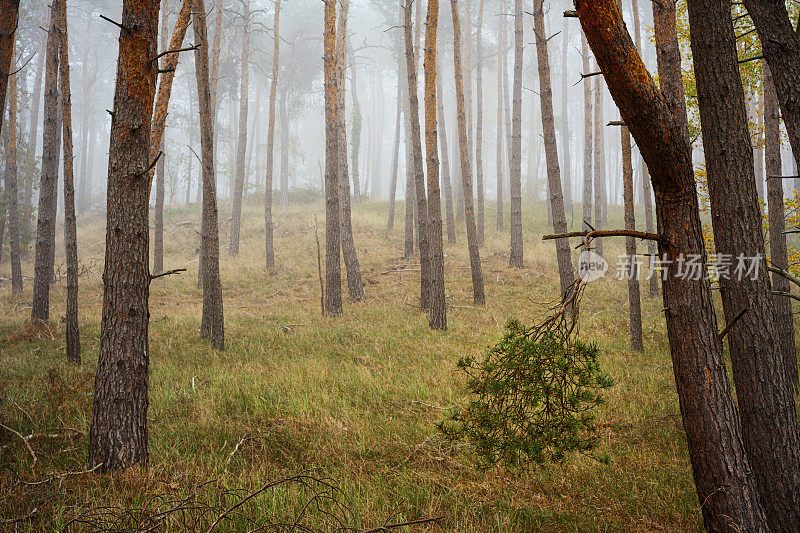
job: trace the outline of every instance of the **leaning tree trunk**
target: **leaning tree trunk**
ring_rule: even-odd
[[[420,132],[416,55],[414,51],[411,22],[411,4],[407,3],[405,9],[405,20],[404,29],[406,52],[406,68],[408,84],[409,104],[411,128],[410,148],[412,159],[414,177],[416,208],[418,245],[420,253],[421,276],[420,293],[420,304],[422,309],[429,309],[430,305],[431,265],[428,225],[428,211]]]
[[[438,122],[437,126],[441,148],[441,153],[442,179],[444,190],[446,209],[446,216],[448,244],[456,244],[456,236],[454,215],[452,186],[451,182],[450,161],[446,130],[446,125],[443,101],[443,96],[441,68],[437,68],[436,75],[436,87],[437,97],[436,101]]]
[[[603,86],[601,77],[596,77],[594,85],[595,98],[594,107],[594,135],[593,135],[594,147],[594,229],[601,230],[604,226],[604,200],[606,192],[605,181],[605,148],[604,131]],[[602,256],[603,254],[603,239],[597,239],[597,253]]]
[[[497,91],[496,130],[496,227],[498,231],[502,230],[504,226],[504,203],[503,205],[504,187],[503,130],[503,76],[504,60],[506,48],[505,7],[505,0],[501,0],[500,6],[498,34],[497,69]]]
[[[6,174],[5,183],[8,202],[8,221],[11,269],[12,273],[12,293],[17,294],[21,293],[23,289],[20,255],[20,226],[18,180],[17,139],[18,135],[17,126],[18,92],[17,74],[13,74],[9,77],[8,90],[8,110],[9,120],[6,128],[7,134],[6,155]],[[15,53],[15,47],[12,40],[12,58]],[[16,63],[12,60],[8,67],[11,68]]]
[[[340,258],[340,230],[339,183],[338,124],[337,93],[338,89],[337,74],[336,31],[336,0],[325,0],[324,15],[323,55],[324,65],[325,135],[326,139],[325,160],[326,236],[326,276],[324,309],[326,316],[334,317],[342,314]],[[273,74],[272,99],[274,104],[274,88],[275,78]],[[271,111],[274,117],[274,106]],[[268,162],[270,157],[268,152]]]
[[[475,144],[476,183],[478,208],[477,219],[477,233],[479,246],[483,246],[484,242],[484,199],[485,193],[484,189],[482,147],[483,141],[483,108],[482,81],[483,67],[482,28],[484,9],[484,0],[479,0],[479,5],[476,32],[476,117]]]
[[[634,237],[626,237],[626,257],[629,309],[629,329],[631,349],[638,352],[643,352],[641,304],[636,242]],[[625,230],[636,231],[634,199],[631,138],[627,127],[623,124],[620,128],[621,133],[624,217]]]
[[[241,66],[239,110],[239,132],[237,145],[232,206],[232,213],[228,254],[233,257],[238,255],[242,212],[242,201],[245,178],[246,162],[249,86],[249,52],[250,30],[250,17],[249,0],[242,0],[243,8],[242,16],[243,20],[243,36],[240,62]]]
[[[169,102],[179,58],[179,51],[183,43],[190,19],[192,7],[192,0],[183,0],[169,44],[161,46],[171,53],[165,54],[161,69],[150,137],[150,156],[152,160],[158,158],[157,169],[151,169],[149,173],[149,179],[152,184],[154,170],[158,172],[156,183],[156,208],[154,220],[154,274],[160,274],[163,270],[163,215],[164,193],[164,159],[163,154],[159,157],[164,148],[164,135]],[[165,7],[162,13],[165,21],[168,13]]]
[[[66,0],[57,0],[58,8],[59,46],[59,67],[61,106],[62,111],[63,167],[64,225],[65,254],[67,273],[66,318],[66,355],[69,362],[80,363],[81,357],[78,318],[78,267],[75,198],[73,171],[73,143],[70,78]]]
[[[57,22],[57,2],[62,0],[53,0],[51,8],[50,25],[48,34],[46,52],[45,95],[43,141],[36,242],[33,296],[31,316],[33,320],[49,321],[50,286],[53,276],[53,263],[50,258],[54,255],[55,243],[56,202],[58,175],[59,138],[58,111],[58,54],[59,48]]]
[[[201,328],[201,337],[210,338],[213,347],[220,350],[224,348],[224,324],[222,292],[219,270],[219,233],[213,141],[214,140],[210,91],[208,46],[204,0],[194,0],[193,23],[195,42],[198,46],[195,52],[195,58],[200,126],[202,166],[202,224],[201,249],[203,304]],[[240,126],[246,130],[246,123]]]
[[[473,300],[475,304],[485,304],[485,299],[479,251],[474,216],[471,162],[467,139],[464,91],[462,74],[460,37],[461,33],[457,0],[451,0],[451,9],[454,32],[454,69],[456,96],[458,139],[464,208],[473,291]]]
[[[742,436],[766,517],[772,531],[800,531],[800,441],[792,384],[787,375],[784,358],[774,321],[774,303],[768,275],[744,276],[739,278],[719,276],[725,321],[729,324],[746,308],[727,335],[739,410],[742,420]],[[737,58],[736,41],[728,0],[688,0],[692,48],[716,252],[731,257],[763,258],[765,254],[761,216],[755,184],[754,165],[744,97]]]
[[[592,99],[591,100],[592,82],[590,77],[583,77],[584,103],[584,128],[583,173],[583,196],[582,213],[584,223],[591,223],[592,217],[592,202],[593,186],[592,182],[593,176],[592,170],[593,126]],[[590,65],[588,47],[585,36],[582,34],[582,66],[584,74],[589,74]]]
[[[273,178],[275,123],[275,112],[277,81],[279,70],[279,51],[280,37],[279,28],[281,0],[276,0],[274,9],[273,36],[273,51],[272,78],[270,84],[270,93],[268,109],[267,151],[264,178],[265,198],[264,202],[265,214],[265,260],[267,272],[275,269],[274,244],[273,233],[274,229],[272,212],[273,202]]]
[[[677,40],[657,49],[658,55],[668,55],[668,61],[659,61],[659,72],[663,93],[655,86],[633,44],[614,0],[576,0],[576,7],[586,37],[605,76],[623,119],[633,135],[649,168],[656,197],[656,211],[660,234],[659,251],[670,259],[662,286],[666,321],[677,391],[698,499],[708,531],[768,531],[738,427],[738,418],[726,372],[721,342],[718,335],[709,281],[703,275],[696,279],[679,276],[677,262],[678,254],[699,256],[704,264],[705,255],[681,81],[680,58]]]
[[[338,183],[339,187],[340,227],[341,248],[345,265],[349,295],[352,302],[364,300],[363,284],[352,231],[351,210],[351,195],[347,159],[347,142],[345,112],[346,55],[347,39],[347,20],[349,9],[349,0],[339,0],[340,6],[336,40],[337,66],[337,120],[338,140],[339,174]]]
[[[149,367],[148,334],[149,308],[148,206],[150,187],[147,177],[150,165],[149,144],[158,65],[152,59],[157,55],[159,0],[124,0],[119,38],[119,58],[111,124],[108,176],[106,246],[103,280],[104,288],[99,355],[94,393],[88,455],[90,468],[100,464],[103,471],[126,469],[136,464],[148,464],[148,427],[147,422]]]
[[[18,22],[19,0],[2,0],[0,3],[0,110],[5,109],[6,95],[15,46],[16,32]],[[0,132],[2,129],[3,119],[4,113],[0,112]]]
[[[546,32],[544,21],[543,0],[535,0],[533,15],[536,44],[542,129],[544,140],[549,190],[549,197],[555,233],[564,233],[568,230],[561,187],[561,179],[553,107],[553,101],[549,60]],[[565,239],[556,239],[556,249],[562,298],[566,298],[574,282],[574,277],[569,240]]]
[[[523,269],[523,247],[521,193],[521,124],[522,90],[523,36],[523,21],[522,0],[514,0],[514,45],[515,49],[514,63],[511,148],[510,171],[510,194],[511,198],[510,229],[511,243],[509,261],[510,266]]]
[[[770,261],[773,266],[784,271],[788,271],[787,243],[785,231],[786,227],[784,207],[783,182],[780,178],[774,177],[782,175],[782,166],[780,150],[780,112],[769,67],[764,64],[764,147],[766,158],[766,175],[772,177],[767,179],[767,184],[769,223]],[[778,295],[774,299],[775,328],[788,378],[791,383],[797,383],[798,372],[791,299],[783,295]],[[772,291],[788,294],[791,289],[788,279],[774,272],[772,278]]]
[[[437,129],[437,40],[439,5],[438,0],[428,0],[428,6],[425,30],[424,63],[425,117],[425,132],[427,163],[427,182],[430,248],[430,316],[429,325],[431,329],[447,330],[444,278],[443,239],[439,181],[439,171]]]

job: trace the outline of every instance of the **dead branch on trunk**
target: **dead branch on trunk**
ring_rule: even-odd
[[[723,330],[719,332],[718,337],[721,342],[735,324],[748,310],[748,308],[742,308],[734,317],[723,329]]]
[[[159,274],[151,275],[150,278],[151,280],[174,274],[181,273],[179,272],[184,272],[188,269],[184,268],[178,268],[180,269],[175,269],[163,272]]]

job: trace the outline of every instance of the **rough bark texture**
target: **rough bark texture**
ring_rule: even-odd
[[[551,79],[548,50],[543,8],[543,0],[534,0],[534,9],[533,13],[539,83],[539,88],[542,123],[547,170],[549,197],[555,233],[564,233],[568,230],[562,193],[560,169],[556,136]],[[568,239],[556,239],[556,249],[562,298],[566,296],[574,282],[574,274],[571,257],[571,251]]]
[[[482,148],[483,142],[483,96],[482,92],[483,86],[483,58],[482,29],[484,10],[484,0],[479,0],[478,17],[476,31],[476,119],[475,142],[476,183],[478,208],[477,219],[477,233],[479,247],[484,245],[484,199],[485,193],[483,175],[483,152]]]
[[[773,82],[793,153],[800,154],[800,85],[797,80],[800,79],[800,35],[795,30],[786,10],[786,4],[781,0],[745,0],[744,4],[751,17],[762,46],[762,52],[772,72]]]
[[[163,154],[159,158],[156,167],[156,189],[154,210],[153,247],[153,274],[163,273],[163,237],[164,229],[163,222],[165,173],[166,169],[164,151],[166,145],[163,135],[158,150]],[[160,42],[161,54],[169,50],[168,32],[169,28],[169,0],[162,0],[161,15]],[[84,112],[84,126],[88,114]],[[158,105],[158,96],[156,96],[156,109]],[[83,197],[82,193],[79,198]],[[80,182],[83,184],[85,180]]]
[[[444,277],[443,238],[439,181],[439,170],[437,128],[437,40],[439,5],[438,0],[428,0],[425,30],[424,60],[425,132],[427,163],[427,182],[430,248],[430,314],[429,325],[432,329],[447,330]]]
[[[422,309],[429,309],[430,301],[431,267],[428,225],[428,209],[420,132],[417,72],[416,57],[413,46],[411,22],[411,4],[407,3],[405,9],[405,19],[404,30],[406,49],[406,70],[407,74],[411,128],[411,144],[410,149],[412,157],[414,180],[414,190],[416,205],[416,225],[418,246],[420,253],[421,274],[420,303]]]
[[[671,263],[662,286],[668,335],[678,396],[696,488],[705,526],[710,531],[766,531],[767,527],[738,427],[739,422],[726,373],[708,279],[685,279],[677,275],[677,264]],[[613,0],[577,0],[575,3],[583,29],[607,81],[609,89],[649,168],[656,197],[656,211],[659,231],[665,240],[659,244],[659,251],[674,260],[677,254],[698,254],[706,261],[685,114],[676,113],[677,101],[683,99],[683,92],[674,90],[673,84],[681,81],[677,40],[669,44],[669,55],[678,59],[659,72],[664,94],[658,90],[646,70],[623,23],[621,13]]]
[[[235,165],[234,186],[232,202],[232,213],[228,252],[230,256],[237,256],[239,252],[239,246],[242,210],[242,201],[245,181],[246,157],[248,130],[249,76],[250,19],[249,0],[242,0],[243,36],[240,63],[241,72],[240,81],[239,116],[239,129]]]
[[[591,94],[592,90],[591,83],[591,78],[587,77],[583,79],[584,103],[584,124],[583,179],[583,200],[582,209],[583,221],[591,223],[592,216],[593,172],[592,174],[593,125],[592,101]],[[585,36],[582,35],[582,67],[584,73],[588,73],[590,68],[588,45]]]
[[[81,355],[78,317],[78,267],[74,180],[73,173],[73,142],[69,61],[66,0],[57,0],[58,10],[59,56],[59,84],[62,114],[63,166],[64,228],[65,253],[67,273],[66,321],[66,359],[73,363],[80,363]]]
[[[766,159],[766,172],[768,176],[780,176],[782,172],[780,133],[780,112],[769,67],[765,64],[763,81],[764,91],[764,144]],[[770,264],[782,270],[788,270],[787,245],[785,232],[786,226],[784,204],[783,183],[781,179],[772,178],[767,180],[770,254]],[[791,300],[785,296],[775,295],[774,300],[775,327],[779,347],[782,351],[787,377],[791,383],[796,384],[798,379],[797,357],[796,353]],[[789,281],[783,276],[773,273],[772,278],[772,291],[789,293],[791,289]]]
[[[325,0],[323,45],[324,49],[324,67],[325,135],[326,139],[325,160],[326,237],[326,258],[325,315],[333,317],[342,314],[340,258],[340,238],[339,179],[338,129],[336,29],[336,0]],[[274,103],[274,88],[272,88],[272,97]],[[274,106],[271,112],[274,118]],[[273,128],[271,119],[269,128]],[[268,162],[271,157],[268,152]],[[273,85],[275,80],[273,75]]]
[[[337,68],[337,110],[338,154],[339,160],[338,173],[340,219],[340,233],[342,253],[345,265],[349,296],[351,301],[360,301],[364,299],[363,284],[352,231],[351,208],[351,195],[347,156],[346,113],[345,106],[345,87],[347,68],[346,50],[347,46],[347,23],[349,8],[349,0],[339,0],[339,17],[336,40]]]
[[[37,224],[32,311],[32,320],[49,321],[49,297],[50,285],[53,275],[53,264],[50,258],[54,255],[55,243],[56,201],[58,176],[59,137],[58,112],[58,53],[57,6],[54,0],[51,8],[50,25],[47,39],[44,105],[43,141]]]
[[[279,66],[280,35],[279,30],[281,0],[276,0],[274,8],[273,35],[273,52],[272,75],[270,83],[270,92],[268,110],[267,150],[264,176],[265,180],[264,188],[265,192],[264,206],[265,210],[265,262],[267,271],[271,271],[275,268],[272,209],[273,205],[273,175],[274,153],[275,121],[275,108]],[[326,77],[326,118],[327,114],[328,81]],[[326,150],[326,169],[328,154]],[[330,217],[329,212],[326,219]],[[338,214],[336,218],[338,225]],[[341,313],[341,304],[339,308]],[[326,196],[328,192],[326,188]]]
[[[23,286],[20,257],[20,228],[19,205],[18,176],[17,143],[18,129],[17,125],[18,99],[18,91],[17,74],[13,74],[9,77],[8,88],[8,112],[9,118],[6,128],[7,135],[6,150],[6,176],[5,180],[6,194],[8,201],[8,222],[11,270],[12,274],[12,293],[18,294],[22,292]],[[12,60],[8,67],[11,68],[16,62]],[[14,56],[13,40],[11,55]]]
[[[193,17],[194,41],[200,46],[195,51],[195,58],[200,126],[202,169],[202,202],[201,251],[203,302],[201,329],[201,337],[210,338],[213,347],[220,350],[224,348],[224,322],[222,292],[219,270],[219,233],[214,156],[214,129],[212,118],[208,46],[204,0],[194,0]]]
[[[604,120],[603,97],[603,80],[598,76],[594,78],[594,133],[593,137],[594,151],[594,229],[601,230],[604,226],[604,200],[606,192],[605,183],[605,153],[604,130],[605,124]],[[597,243],[596,250],[599,255],[603,256],[603,239],[597,239]]]
[[[157,64],[151,61],[157,52],[159,0],[124,0],[119,38],[119,56],[111,124],[108,176],[107,218],[103,304],[98,365],[95,383],[88,453],[89,467],[100,465],[103,471],[120,470],[148,462],[148,428],[147,421],[149,352],[148,348],[149,292],[148,216],[149,186],[147,179],[152,112],[156,87]]]
[[[627,274],[629,309],[629,328],[631,349],[640,353],[643,349],[641,307],[639,277],[637,258],[637,247],[635,238],[627,236],[625,246],[629,269]],[[625,230],[636,230],[635,218],[631,140],[629,131],[626,126],[621,126],[623,193]]]
[[[3,0],[0,3],[0,110],[5,109],[6,95],[14,52],[15,36],[18,23],[19,0]],[[4,113],[0,112],[0,131],[2,131]]]
[[[472,188],[472,175],[470,155],[468,150],[463,82],[462,73],[460,42],[461,31],[457,0],[451,0],[451,8],[454,32],[454,67],[456,95],[457,119],[462,185],[468,249],[469,255],[473,289],[473,301],[477,304],[485,304],[485,299],[481,265],[475,225]]]
[[[755,280],[748,276],[721,277],[720,284],[724,315],[729,324],[742,309],[748,309],[727,335],[742,426],[742,435],[769,526],[774,531],[800,531],[800,440],[792,385],[786,373],[785,363],[774,321],[774,303],[768,276],[761,265]],[[738,65],[735,36],[727,0],[689,0],[688,6],[693,54],[715,244],[718,254],[763,258],[765,254],[760,210],[755,184],[753,156],[747,123],[747,115]]]
[[[453,195],[451,179],[449,150],[446,131],[446,125],[444,109],[443,97],[441,68],[437,68],[436,75],[436,87],[437,97],[436,101],[438,122],[437,127],[440,141],[442,178],[442,182],[444,190],[446,209],[446,221],[448,244],[456,244],[456,235],[453,202]]]
[[[523,268],[523,249],[521,191],[521,124],[522,90],[523,36],[523,13],[521,0],[514,0],[514,64],[511,142],[510,175],[510,197],[511,201],[510,220],[510,236],[511,240],[509,260],[510,267]]]

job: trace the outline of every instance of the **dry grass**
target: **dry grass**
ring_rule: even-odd
[[[417,311],[418,272],[387,272],[402,261],[402,203],[395,231],[385,231],[387,203],[365,202],[354,208],[355,237],[368,297],[367,302],[345,305],[344,316],[332,320],[320,316],[313,214],[324,220],[322,203],[312,202],[277,212],[275,273],[263,271],[263,217],[260,200],[246,203],[241,255],[233,259],[222,253],[227,347],[219,353],[198,337],[202,295],[196,290],[198,210],[177,207],[166,214],[166,269],[188,267],[188,272],[154,281],[151,291],[150,469],[111,476],[83,473],[62,477],[58,474],[84,471],[94,372],[98,349],[104,221],[97,213],[80,220],[80,257],[87,270],[81,280],[82,366],[66,365],[62,325],[56,324],[53,338],[26,331],[31,286],[21,298],[12,298],[8,284],[0,288],[0,421],[28,439],[37,463],[19,437],[0,428],[0,528],[36,531],[59,530],[71,520],[103,507],[121,530],[133,528],[150,512],[191,493],[199,482],[218,480],[202,488],[205,503],[219,506],[267,482],[308,469],[332,482],[345,509],[324,507],[358,529],[425,517],[445,516],[443,523],[417,526],[413,531],[697,531],[700,520],[683,438],[659,300],[644,301],[645,355],[631,354],[627,348],[627,299],[624,282],[607,278],[588,286],[582,309],[581,334],[603,348],[602,365],[617,382],[598,417],[606,435],[600,451],[611,458],[608,466],[578,455],[565,464],[527,473],[479,470],[468,448],[445,443],[434,428],[449,407],[463,401],[463,379],[454,367],[460,355],[481,353],[500,336],[505,319],[515,316],[530,323],[558,293],[553,244],[539,241],[547,223],[541,203],[525,211],[526,270],[507,267],[508,233],[494,231],[493,205],[487,205],[486,245],[482,251],[487,303],[482,309],[473,306],[463,231],[458,245],[445,248],[449,330],[445,333],[428,330],[426,316]],[[253,520],[263,523],[297,516],[309,497],[309,488],[287,483],[258,496],[218,526],[220,531],[249,531]],[[54,323],[64,314],[64,284],[57,281],[52,290]],[[331,520],[315,507],[305,516],[308,525],[331,530]],[[164,521],[158,530],[196,529],[199,525]],[[222,244],[227,245],[229,205],[222,204]],[[612,258],[623,251],[623,242],[607,244]],[[30,515],[14,525],[1,521]],[[90,526],[72,523],[70,531]],[[0,267],[3,276],[9,268],[6,260]]]

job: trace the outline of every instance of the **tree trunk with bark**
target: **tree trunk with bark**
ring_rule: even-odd
[[[437,97],[436,101],[438,122],[437,127],[440,141],[442,177],[442,182],[444,189],[446,212],[447,238],[449,244],[456,244],[456,235],[453,202],[453,194],[451,181],[450,162],[449,151],[446,130],[446,125],[444,109],[444,93],[442,87],[442,79],[441,68],[437,68],[436,75],[436,87]]]
[[[548,50],[543,8],[543,0],[534,0],[534,9],[533,13],[539,83],[539,88],[543,135],[544,139],[550,202],[554,229],[556,233],[566,233],[568,229],[561,187],[561,179],[553,107],[553,100]],[[571,250],[568,239],[556,239],[556,250],[562,299],[566,298],[575,281],[571,257]]]
[[[163,270],[163,238],[164,228],[163,224],[164,206],[165,160],[164,152],[166,143],[163,135],[158,149],[161,154],[156,165],[156,187],[153,223],[153,274],[160,274]],[[169,49],[168,33],[169,29],[169,0],[163,0],[161,11],[160,43],[161,53],[166,53]],[[88,114],[84,112],[84,126]],[[156,97],[156,108],[158,104],[158,97]],[[84,160],[82,166],[86,166]],[[82,178],[81,184],[85,183]],[[83,197],[82,193],[79,198]]]
[[[451,0],[451,9],[454,32],[454,68],[457,114],[457,122],[460,158],[461,175],[468,249],[469,254],[473,291],[473,300],[475,304],[483,305],[485,301],[484,289],[474,216],[471,161],[467,140],[464,91],[462,74],[460,37],[461,33],[457,0]]]
[[[670,262],[662,286],[666,321],[677,391],[697,493],[706,529],[715,532],[735,530],[746,532],[766,531],[767,527],[738,427],[739,421],[726,373],[721,341],[718,335],[709,281],[703,276],[693,279],[680,276],[675,261]],[[658,47],[659,61],[659,75],[663,93],[656,88],[635,48],[614,0],[577,0],[575,4],[583,29],[611,90],[612,95],[649,168],[656,197],[656,212],[660,236],[659,251],[672,261],[680,254],[696,254],[706,261],[681,81],[680,57],[677,39]]]
[[[265,180],[264,186],[265,194],[264,206],[265,210],[265,262],[267,271],[273,271],[275,267],[274,246],[273,232],[274,232],[272,211],[273,203],[273,176],[276,96],[279,68],[280,35],[279,30],[281,0],[276,0],[274,8],[273,35],[273,51],[272,78],[270,82],[270,94],[268,108],[268,123],[265,172],[264,174]],[[326,89],[326,111],[327,107],[327,87]]]
[[[720,276],[720,286],[725,319],[729,324],[743,309],[747,309],[727,334],[742,426],[742,435],[766,517],[772,531],[800,531],[800,443],[792,384],[789,379],[774,320],[774,302],[768,276],[761,272],[754,276]],[[761,216],[755,184],[753,157],[743,90],[739,70],[735,35],[728,2],[724,0],[688,0],[688,9],[693,56],[716,252],[731,257],[763,258],[765,254]]]
[[[17,150],[18,129],[17,125],[18,99],[18,74],[10,74],[8,85],[8,122],[6,127],[7,137],[5,159],[6,157],[6,175],[5,180],[6,194],[8,201],[8,224],[12,286],[12,294],[22,294],[23,286],[20,255],[20,229]],[[11,57],[15,56],[15,46],[12,40]],[[8,67],[13,70],[15,64],[13,58]]]
[[[49,295],[51,282],[53,277],[53,263],[51,259],[54,253],[55,243],[56,203],[58,175],[59,139],[58,106],[58,58],[59,48],[57,22],[57,1],[54,0],[51,7],[50,24],[47,41],[46,53],[45,96],[41,178],[39,186],[39,202],[38,209],[32,310],[31,315],[33,320],[49,321],[50,300]]]
[[[478,16],[476,30],[476,119],[475,142],[476,183],[478,208],[477,221],[477,233],[479,247],[484,245],[484,199],[485,195],[483,173],[483,157],[482,153],[483,137],[483,56],[482,29],[484,10],[484,0],[479,0]]]
[[[336,43],[337,49],[337,115],[338,121],[337,128],[339,137],[338,142],[339,172],[338,185],[339,183],[340,232],[342,255],[344,260],[350,301],[360,301],[364,299],[363,284],[352,231],[351,210],[351,195],[347,156],[345,92],[347,58],[346,54],[347,42],[347,22],[349,11],[349,0],[339,0],[339,19],[337,29]]]
[[[290,139],[289,130],[290,126],[287,106],[288,104],[288,89],[285,85],[281,91],[279,102],[279,117],[281,129],[280,168],[281,205],[283,209],[288,209],[289,203],[289,147]]]
[[[504,161],[503,152],[504,148],[503,107],[504,90],[503,77],[504,60],[506,51],[505,0],[501,0],[500,7],[498,33],[497,70],[497,98],[496,121],[496,227],[500,232],[504,226]]]
[[[390,172],[389,199],[389,211],[387,223],[387,230],[392,230],[394,226],[397,184],[399,161],[399,153],[402,113],[402,76],[400,76],[400,69],[398,66],[398,83],[396,105],[395,132],[392,157],[392,166]]]
[[[626,237],[625,247],[626,251],[626,256],[629,309],[629,322],[630,344],[632,351],[643,352],[641,304],[636,242],[634,237]],[[636,231],[635,215],[631,140],[628,128],[624,125],[620,127],[621,134],[624,218],[626,230]]]
[[[592,85],[592,80],[588,77],[583,78],[584,102],[584,129],[583,174],[583,221],[591,224],[592,216],[593,172],[592,174],[593,125],[592,98],[591,99]],[[585,36],[582,34],[582,66],[584,74],[588,74],[590,69],[589,52]]]
[[[604,229],[604,203],[606,192],[604,126],[603,81],[600,76],[596,76],[594,86],[595,99],[594,106],[594,133],[593,137],[594,147],[594,228],[598,230]],[[603,256],[603,239],[597,239],[596,251],[599,255]]]
[[[338,111],[337,94],[338,90],[336,40],[336,0],[325,0],[323,45],[324,49],[324,70],[325,132],[326,142],[325,159],[326,237],[326,275],[324,311],[326,316],[334,317],[342,314],[340,258],[340,233],[339,180],[338,127]],[[272,92],[274,102],[274,84]],[[273,75],[273,85],[276,80]],[[274,107],[271,111],[274,117]]]
[[[416,226],[420,256],[421,273],[420,302],[421,308],[427,310],[430,306],[431,266],[430,245],[428,227],[428,209],[420,132],[417,72],[417,61],[412,38],[411,17],[411,4],[406,2],[404,31],[406,50],[406,70],[407,74],[411,128],[411,144],[410,149],[412,157],[414,180],[415,187],[414,192],[416,204]]]
[[[779,177],[782,173],[780,129],[780,112],[769,67],[764,64],[764,149],[766,157],[766,175]],[[783,181],[777,178],[769,178],[767,182],[770,254],[770,262],[774,267],[787,271],[789,266],[787,257],[786,226],[784,207]],[[779,346],[783,354],[783,358],[787,376],[791,383],[796,384],[798,380],[798,373],[791,299],[782,295],[775,295],[774,300],[775,327]],[[772,291],[789,294],[791,290],[790,282],[783,276],[772,273]]]
[[[514,66],[511,147],[510,172],[510,190],[511,200],[510,223],[510,235],[511,241],[509,261],[510,266],[523,269],[523,247],[521,193],[521,124],[522,90],[523,36],[523,19],[522,0],[514,0]]]
[[[355,61],[355,55],[351,45],[349,37],[347,37],[344,44],[350,59],[350,81],[351,97],[353,109],[352,114],[351,133],[352,137],[351,160],[354,199],[356,203],[360,200],[361,194],[361,182],[359,170],[359,153],[361,145],[362,119],[361,108],[357,93],[357,71]],[[366,179],[364,184],[367,184]]]
[[[204,0],[194,0],[193,25],[195,41],[199,46],[195,51],[195,62],[197,83],[202,165],[202,200],[201,251],[203,302],[201,329],[201,337],[210,338],[213,347],[220,350],[224,349],[224,319],[222,293],[219,269],[219,233],[213,141],[214,137],[214,127],[212,120],[207,30]],[[246,129],[245,123],[241,128]]]
[[[232,203],[232,212],[228,252],[231,257],[237,256],[239,252],[239,246],[242,210],[242,203],[245,179],[247,142],[248,132],[249,76],[250,16],[249,0],[242,0],[243,36],[240,63],[241,72],[240,81],[239,120],[240,127],[237,144],[233,194]]]
[[[427,180],[430,250],[430,314],[429,325],[433,330],[447,330],[444,277],[443,238],[439,181],[439,170],[437,128],[437,40],[439,5],[438,0],[428,0],[425,30],[424,61],[425,129],[427,164]]]
[[[62,119],[63,160],[64,234],[67,277],[66,316],[66,357],[69,362],[79,364],[81,360],[80,340],[78,318],[78,267],[74,180],[73,175],[73,143],[70,78],[66,0],[56,0],[58,7],[59,59],[59,86],[61,99]]]
[[[95,384],[88,452],[89,467],[100,465],[102,471],[123,470],[137,464],[147,465],[148,460],[148,427],[147,423],[149,350],[148,345],[149,296],[148,209],[150,186],[147,177],[150,165],[149,144],[158,65],[152,59],[157,55],[159,0],[124,0],[119,38],[119,57],[111,125],[109,156],[105,264],[103,278],[104,287],[99,356]]]
[[[569,219],[571,227],[574,217],[572,192],[571,159],[571,132],[569,128],[568,93],[568,84],[567,73],[569,69],[568,63],[569,25],[569,19],[564,17],[563,24],[561,70],[561,141],[563,153],[562,177],[565,212]]]
[[[19,0],[3,0],[0,3],[0,109],[5,109],[6,95],[8,87],[9,78],[12,71],[11,67],[15,48],[16,30],[18,25],[19,7]],[[4,113],[0,112],[0,132],[2,129]]]

